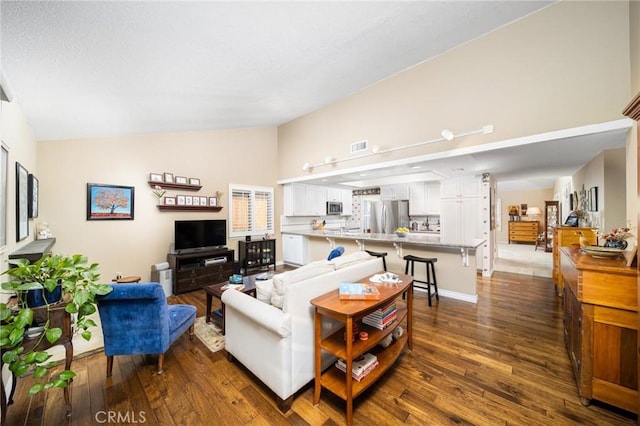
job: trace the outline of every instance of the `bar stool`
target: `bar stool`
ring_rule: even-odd
[[[372,256],[377,257],[381,257],[383,262],[383,267],[384,271],[387,271],[387,269],[385,257],[386,257],[388,253],[384,252],[376,252],[368,250],[365,250],[365,252]]]
[[[432,295],[430,286],[433,285],[435,291],[433,293],[438,301],[439,299],[435,269],[435,262],[437,262],[437,258],[427,258],[411,255],[407,255],[402,258],[406,261],[405,274],[409,274],[409,266],[411,266],[411,276],[414,276],[414,263],[416,262],[425,263],[426,267],[426,281],[418,280],[414,278],[413,282],[415,287],[424,288],[420,286],[415,286],[416,283],[426,284],[426,289],[428,293],[428,302],[429,306],[433,306],[431,299]]]

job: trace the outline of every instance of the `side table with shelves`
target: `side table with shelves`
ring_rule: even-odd
[[[178,294],[199,289],[203,287],[229,280],[229,276],[233,275],[234,267],[234,251],[226,249],[213,249],[211,250],[201,250],[196,252],[181,254],[176,254],[172,253],[168,254],[167,259],[173,272],[173,293]]]
[[[346,303],[340,299],[338,289],[309,301],[315,309],[314,329],[315,337],[315,372],[314,405],[319,403],[322,388],[325,388],[346,401],[346,425],[353,425],[353,399],[362,393],[388,371],[400,355],[406,346],[412,351],[413,295],[413,278],[408,275],[399,274],[401,283],[396,285],[386,284],[377,285],[380,295],[380,300],[350,300]],[[395,324],[382,330],[363,324],[359,324],[359,329],[368,333],[367,340],[353,340],[353,324],[377,309],[387,304],[396,299],[398,312]],[[351,374],[354,359],[370,351],[375,352],[379,365],[360,381],[356,381]],[[346,362],[346,374],[333,365],[322,373],[321,350],[326,350]],[[345,327],[325,338],[322,337],[323,316],[345,323]],[[378,350],[377,345],[404,321],[406,325],[406,331],[388,347]],[[368,276],[355,282],[368,282]],[[406,303],[400,296],[406,292]]]
[[[269,268],[272,264],[275,271],[276,263],[276,239],[265,239],[267,240],[245,241],[238,241],[238,252],[240,267],[246,272],[255,269]]]

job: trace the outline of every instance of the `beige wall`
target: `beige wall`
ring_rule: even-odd
[[[36,156],[36,142],[27,120],[19,106],[15,103],[10,103],[2,101],[0,107],[1,139],[8,148],[7,201],[7,246],[0,251],[1,271],[6,270],[8,266],[7,261],[9,254],[31,241],[35,230],[34,220],[29,220],[30,237],[16,243],[16,180],[15,163],[18,162],[31,173],[38,175]],[[4,293],[0,289],[0,302],[4,301]],[[0,282],[6,281],[6,276],[0,276]]]
[[[567,2],[563,1],[401,73],[326,107],[279,127],[279,144],[278,179],[283,180],[307,175],[300,169],[304,162],[318,163],[327,155],[348,158],[349,143],[366,138],[371,145],[387,147],[400,146],[439,137],[441,129],[446,128],[459,132],[477,129],[486,124],[493,124],[496,130],[493,134],[457,139],[451,143],[440,143],[404,150],[374,158],[378,162],[424,154],[612,120],[621,118],[621,108],[628,102],[630,90],[629,25],[629,6],[627,2]],[[338,170],[372,162],[370,157],[327,167],[318,167],[315,173]]]
[[[526,204],[530,207],[536,206],[541,210],[542,214],[536,219],[540,223],[544,224],[544,202],[553,200],[553,189],[514,191],[498,191],[496,195],[501,203],[501,209],[500,228],[496,230],[496,240],[499,242],[508,242],[508,223],[509,219],[508,210],[508,205],[517,205]],[[527,217],[522,220],[532,220],[535,218]],[[540,229],[543,229],[541,224]]]
[[[139,275],[148,280],[151,265],[165,260],[173,237],[173,220],[215,218],[228,219],[228,183],[276,187],[277,132],[275,128],[242,129],[99,139],[71,140],[38,143],[38,157],[41,199],[40,220],[48,223],[57,239],[56,251],[67,254],[82,253],[101,265],[103,280],[110,281],[118,271],[124,275]],[[172,172],[176,175],[200,178],[203,188],[196,194],[213,196],[217,190],[223,192],[223,210],[217,213],[202,212],[158,212],[156,199],[147,183],[150,172]],[[135,219],[131,221],[86,221],[86,186],[88,182],[135,186]],[[279,217],[281,203],[276,192],[276,217]],[[171,190],[170,194],[196,195],[188,192]],[[237,240],[229,240],[229,247],[237,250]]]

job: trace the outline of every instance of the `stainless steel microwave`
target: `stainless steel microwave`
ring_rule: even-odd
[[[342,202],[340,202],[328,201],[326,204],[327,208],[326,209],[326,214],[329,215],[341,215],[343,211],[343,206]]]

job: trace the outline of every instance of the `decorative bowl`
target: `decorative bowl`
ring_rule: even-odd
[[[588,255],[589,253],[592,257],[601,258],[609,258],[616,257],[624,252],[624,250],[616,248],[597,246],[587,246],[582,248]]]
[[[399,237],[406,237],[407,233],[408,232],[396,232],[396,235]]]

